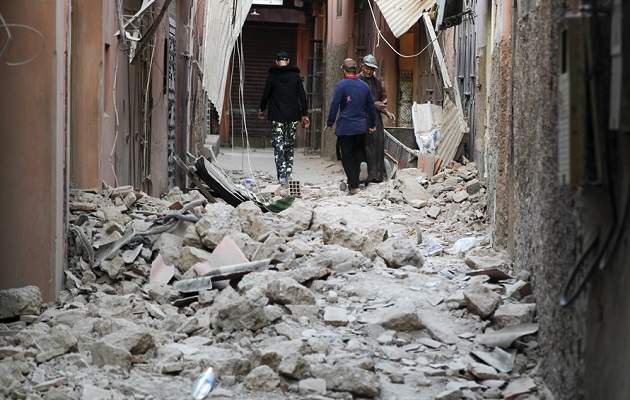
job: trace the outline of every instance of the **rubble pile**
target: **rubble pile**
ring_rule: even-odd
[[[382,184],[370,185],[357,196],[346,196],[337,180],[321,187],[306,185],[291,207],[279,213],[264,212],[251,201],[234,207],[219,200],[211,203],[197,191],[171,190],[163,199],[152,198],[129,187],[72,192],[65,291],[56,303],[43,305],[34,286],[0,292],[0,396],[15,399],[161,399],[188,398],[195,379],[209,366],[215,371],[218,385],[208,397],[230,399],[513,399],[544,398],[544,390],[537,379],[536,307],[527,274],[515,274],[506,256],[491,249],[485,236],[485,190],[472,165],[452,167],[429,179],[415,169],[398,171],[396,178]]]

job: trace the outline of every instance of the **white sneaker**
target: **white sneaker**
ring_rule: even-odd
[[[359,181],[362,182],[366,181],[368,177],[367,163],[365,162],[361,162],[360,164],[360,168]]]

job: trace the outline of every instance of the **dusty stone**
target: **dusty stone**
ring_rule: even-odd
[[[346,228],[338,224],[323,224],[322,226],[323,240],[325,245],[336,244],[354,250],[358,251],[369,257],[373,257],[374,253],[374,243],[370,237],[355,230]]]
[[[264,392],[271,391],[278,387],[280,383],[280,380],[278,376],[272,369],[265,365],[261,365],[252,371],[244,378],[244,382],[245,386],[250,390],[255,391],[262,391]]]
[[[399,268],[407,265],[411,265],[416,267],[421,268],[424,262],[424,258],[421,252],[414,242],[409,240],[403,239],[391,238],[376,246],[376,252],[385,262],[388,267],[393,268]]]
[[[241,296],[229,287],[221,292],[215,299],[212,309],[213,316],[211,318],[211,322],[214,327],[226,331],[232,331],[244,329],[253,330],[259,329],[269,324],[265,316],[264,309],[265,305],[260,302],[256,302],[244,296]]]
[[[324,317],[324,323],[334,326],[344,326],[348,324],[347,310],[342,308],[336,307],[329,307],[331,306],[325,308]]]
[[[452,198],[455,203],[460,203],[469,198],[470,195],[465,191],[455,191],[457,192],[453,193]]]
[[[111,279],[119,279],[127,268],[121,256],[117,254],[113,259],[109,260],[105,260],[101,261],[100,265],[100,269],[107,273]]]
[[[382,326],[383,328],[397,331],[406,332],[421,330],[424,326],[417,313],[414,304],[404,300],[403,302],[397,303],[394,306],[377,310],[367,317],[367,321],[372,324],[376,324]]]
[[[26,286],[26,287],[15,289],[0,290],[0,319],[15,317],[20,315],[39,314],[42,306],[42,298],[40,290],[37,286]]]
[[[339,391],[346,391],[358,396],[369,398],[375,398],[379,396],[381,389],[379,381],[374,373],[368,371],[348,363],[343,364],[327,365],[321,365],[313,366],[313,374],[315,378],[325,379],[327,389]]]
[[[93,364],[100,367],[107,365],[112,365],[116,366],[129,367],[131,364],[131,360],[132,356],[130,352],[121,347],[113,345],[103,340],[101,340],[94,343],[90,348],[90,352]]]
[[[435,206],[431,206],[426,212],[427,216],[433,219],[437,219],[442,210],[439,207]]]
[[[308,379],[304,379],[299,381],[298,385],[299,389],[299,393],[302,395],[312,395],[310,394],[325,395],[326,393],[326,382],[324,379],[310,378]]]
[[[534,315],[536,308],[536,304],[513,304],[507,303],[499,306],[494,313],[494,318],[498,327],[502,328],[503,327],[512,326],[526,323],[533,322]]]
[[[308,378],[311,374],[310,364],[299,354],[295,353],[287,353],[283,358],[278,367],[278,373],[284,376],[288,377],[292,379],[303,379]]]
[[[179,292],[170,286],[159,283],[146,284],[143,289],[149,296],[153,300],[160,304],[168,304],[174,300],[179,297]]]
[[[168,233],[162,233],[157,240],[153,243],[153,249],[158,251],[161,255],[166,265],[177,265],[183,244],[183,238],[173,234],[166,232]]]
[[[194,247],[186,246],[181,249],[181,252],[177,264],[177,265],[180,272],[184,273],[190,269],[194,264],[205,261],[210,261],[212,255],[210,252]]]
[[[196,223],[196,230],[203,244],[210,250],[214,250],[224,237],[233,231],[241,231],[241,227],[238,218],[232,218],[232,213],[235,209],[229,205],[221,203],[211,203],[206,206],[206,215]]]
[[[478,379],[483,380],[489,380],[498,379],[499,377],[497,370],[490,366],[483,364],[472,362],[467,365],[467,370]]]
[[[468,309],[472,312],[483,318],[486,318],[492,314],[497,308],[501,302],[500,296],[481,284],[477,283],[468,286],[464,292],[464,296],[466,299]]]
[[[315,296],[309,289],[301,285],[294,280],[288,277],[281,276],[268,283],[265,294],[272,301],[278,304],[303,304],[310,305],[315,304]]]
[[[279,213],[279,215],[294,223],[300,230],[307,230],[310,226],[313,218],[314,212],[314,208],[312,204],[301,199],[296,199],[291,206],[287,209]]]

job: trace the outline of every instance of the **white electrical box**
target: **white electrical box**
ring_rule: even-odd
[[[559,64],[557,129],[558,135],[558,177],[560,185],[578,185],[584,183],[586,176],[587,125],[588,107],[587,94],[588,80],[586,72],[587,64],[587,55],[585,49],[585,44],[588,39],[588,29],[583,14],[567,16],[560,25],[558,38]]]

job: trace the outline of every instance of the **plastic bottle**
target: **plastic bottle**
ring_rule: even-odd
[[[216,380],[213,369],[214,368],[210,367],[205,370],[201,374],[193,386],[192,391],[192,395],[194,400],[200,400],[205,399],[208,395],[214,388],[216,383]]]

